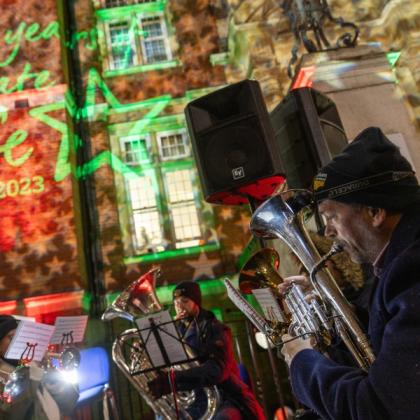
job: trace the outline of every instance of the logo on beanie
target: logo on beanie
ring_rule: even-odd
[[[314,178],[313,185],[313,190],[316,191],[319,189],[323,188],[326,182],[327,176],[328,175],[324,173],[320,173]]]

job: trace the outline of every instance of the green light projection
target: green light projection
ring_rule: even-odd
[[[6,54],[0,57],[0,68],[20,68],[20,72],[9,71],[9,77],[0,77],[0,94],[10,95],[6,106],[0,106],[0,125],[8,124],[13,119],[23,118],[23,125],[11,126],[0,137],[0,155],[7,170],[1,176],[9,179],[12,168],[20,169],[21,178],[0,180],[0,197],[19,198],[19,203],[24,203],[23,196],[39,194],[38,202],[41,207],[45,197],[58,197],[62,193],[68,199],[71,189],[68,179],[69,175],[79,179],[93,174],[103,166],[108,166],[125,179],[137,178],[146,169],[145,165],[131,166],[126,164],[115,150],[102,150],[87,161],[75,166],[71,154],[84,144],[65,119],[65,112],[75,123],[113,120],[116,115],[139,111],[141,118],[130,122],[130,126],[125,135],[138,135],[158,129],[185,128],[182,116],[163,116],[163,111],[169,106],[179,107],[191,95],[200,95],[206,89],[186,93],[184,98],[172,98],[169,94],[141,101],[122,104],[113,93],[103,77],[172,67],[179,64],[178,59],[105,72],[101,75],[95,68],[88,69],[85,91],[81,93],[84,98],[82,106],[78,105],[70,90],[66,91],[59,101],[53,99],[56,91],[49,89],[57,85],[57,92],[62,92],[58,83],[62,83],[59,76],[46,69],[39,70],[38,63],[19,60],[24,54],[24,47],[38,48],[41,41],[60,41],[62,47],[74,49],[77,45],[89,50],[98,49],[98,38],[104,35],[98,28],[74,34],[68,43],[60,39],[60,27],[57,20],[46,24],[19,22],[16,28],[6,30],[3,39]],[[219,249],[219,243],[210,242],[181,249],[167,249],[161,253],[160,258],[151,253],[138,258],[124,260],[125,264],[149,263],[161,259],[174,258]],[[132,13],[163,11],[166,1],[133,6]],[[49,175],[43,177],[35,174],[25,175],[28,168],[41,167],[36,163],[46,158],[50,167]],[[4,250],[13,252],[26,241],[26,237],[20,243],[13,239],[4,245]],[[40,257],[47,252],[47,241],[51,244],[52,235],[45,231],[45,248],[33,247]],[[165,162],[166,169],[182,168],[186,162]],[[17,103],[26,93],[28,89],[28,100],[21,114]],[[47,147],[46,127],[58,133],[50,138],[52,147]],[[22,230],[19,220],[14,219],[12,233]],[[130,29],[147,38],[147,33],[132,25]],[[52,205],[51,210],[42,220],[52,220],[55,209]],[[24,207],[30,208],[34,198],[26,197]],[[10,205],[9,218],[16,218]],[[114,18],[104,13],[100,19]],[[23,91],[24,95],[13,95]],[[44,104],[32,106],[34,102]]]
[[[65,95],[65,101],[36,107],[29,111],[30,116],[47,125],[61,133],[61,140],[55,168],[54,180],[60,182],[71,173],[71,166],[69,160],[70,147],[69,140],[68,124],[48,114],[56,111],[66,109],[74,119],[90,119],[94,117],[98,109],[106,114],[111,110],[118,112],[126,112],[152,106],[143,119],[137,121],[130,130],[135,133],[143,130],[170,102],[172,98],[168,95],[146,101],[124,105],[118,101],[95,69],[90,69],[87,83],[85,104],[81,109],[76,107],[74,99],[68,90]],[[134,170],[109,151],[104,151],[97,155],[89,162],[84,163],[81,167],[76,168],[75,176],[79,178],[91,174],[104,165],[109,165],[117,172],[136,175]],[[17,167],[22,165],[32,154],[34,148],[29,148],[16,157],[16,148],[24,142],[28,135],[28,131],[19,129],[12,133],[0,148],[0,153],[4,154],[5,161],[10,165]],[[100,90],[106,101],[106,107],[95,102],[96,86]],[[8,114],[6,109],[1,109],[0,118],[2,123],[7,122]]]
[[[28,113],[30,117],[52,128],[61,134],[55,165],[54,182],[61,182],[70,174],[79,179],[90,175],[105,165],[109,165],[113,171],[123,174],[125,179],[137,177],[145,170],[144,165],[135,167],[127,165],[116,155],[108,150],[101,152],[89,161],[75,167],[70,164],[71,140],[75,150],[82,145],[82,140],[74,133],[69,131],[69,127],[62,118],[58,118],[53,114],[66,110],[75,122],[82,120],[89,122],[99,118],[105,119],[113,114],[125,113],[139,110],[146,111],[142,118],[133,123],[127,135],[142,133],[146,131],[149,124],[156,124],[155,120],[168,105],[179,100],[173,100],[169,94],[138,102],[126,104],[120,103],[96,69],[92,68],[88,71],[84,103],[82,107],[78,107],[70,90],[65,92],[63,101],[52,103],[31,108]],[[15,130],[0,148],[0,153],[4,154],[5,161],[10,165],[18,167],[24,164],[31,156],[33,147],[22,148],[29,133],[24,130]],[[25,39],[33,43],[42,38],[58,37],[58,26],[53,22],[40,32],[39,38],[27,36],[24,38],[24,33],[33,34],[39,25],[20,25],[13,38],[9,36],[10,41],[15,40],[13,51],[10,55],[7,64],[14,60],[19,49],[19,41]],[[172,258],[178,256],[200,252],[204,247],[192,247],[192,250],[186,249],[163,252],[159,258],[155,256],[147,255],[142,261],[149,262],[162,258]],[[29,75],[30,64],[26,63],[24,72],[12,90],[20,90],[24,88],[24,81]],[[48,70],[37,74],[32,75],[35,79],[36,90],[41,90],[41,81],[47,81]],[[79,33],[69,47],[74,46],[76,41],[88,39],[87,33]],[[6,122],[8,117],[7,109],[0,109],[0,120]],[[99,90],[105,101],[97,102],[97,94]],[[30,193],[35,193],[39,189],[33,188]],[[209,249],[214,250],[216,245],[212,244]],[[38,185],[38,180],[29,181]],[[48,81],[48,87],[55,83]],[[12,180],[15,184],[18,180]]]
[[[30,24],[21,21],[15,29],[7,28],[2,39],[6,45],[12,47],[8,55],[0,60],[0,67],[10,66],[16,58],[23,42],[36,44],[40,40],[60,39],[60,23],[56,21],[51,21],[43,29],[37,21]],[[148,33],[138,26],[136,16],[160,13],[164,11],[167,0],[150,3],[138,4],[121,8],[101,9],[96,11],[96,17],[101,22],[130,17],[129,33],[141,37],[147,37]],[[22,72],[16,79],[16,83],[11,83],[10,78],[6,76],[0,77],[0,94],[8,94],[23,91],[26,82],[32,81],[36,90],[50,87],[56,84],[56,80],[52,80],[49,70],[43,70],[33,73],[31,64],[26,61]],[[172,60],[140,65],[131,65],[129,58],[132,53],[130,44],[125,46],[118,46],[119,49],[123,48],[124,64],[120,69],[105,71],[106,76],[115,76],[121,74],[128,74],[173,67],[179,65],[178,60]],[[88,31],[82,31],[74,33],[71,40],[62,42],[63,47],[73,49],[82,40],[84,48],[91,50],[98,49],[98,39],[106,37],[101,29],[94,28]],[[119,33],[117,40],[123,36]]]

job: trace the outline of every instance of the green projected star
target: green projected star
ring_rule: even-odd
[[[97,111],[108,115],[110,108],[119,114],[152,106],[146,115],[135,123],[129,133],[140,132],[155,118],[159,115],[172,99],[170,95],[166,95],[137,103],[125,104],[120,103],[95,69],[90,69],[86,90],[85,105],[81,108],[77,107],[71,92],[67,91],[65,95],[65,100],[31,109],[28,115],[62,133],[54,177],[58,183],[71,173],[71,166],[69,161],[70,143],[70,137],[69,128],[66,123],[48,114],[50,113],[66,109],[70,116],[76,120],[84,119],[88,120],[94,117]],[[77,167],[74,175],[78,178],[90,175],[104,165],[110,165],[114,171],[135,176],[136,172],[110,151],[104,151],[95,156],[91,161],[83,163],[80,167]],[[106,101],[105,108],[100,104],[96,104],[96,96],[97,88],[99,89]],[[81,139],[73,134],[75,148],[80,145]],[[0,116],[3,120],[8,117],[2,113]]]

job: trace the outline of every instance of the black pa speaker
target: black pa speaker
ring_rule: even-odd
[[[273,110],[270,114],[271,123],[275,133],[276,141],[280,147],[280,153],[285,170],[288,188],[309,188],[314,177],[322,167],[326,165],[335,155],[339,154],[348,143],[347,138],[337,108],[333,101],[324,94],[314,89],[307,87],[291,90],[285,97]]]
[[[275,141],[274,133],[258,81],[245,80],[228,86],[192,101],[186,106],[185,113],[194,154],[204,194],[206,201],[213,203],[229,203],[225,196],[234,196],[244,190],[244,186],[249,186],[265,179],[280,179],[277,184],[283,181],[282,177],[272,178],[285,174],[280,159],[279,143]],[[251,191],[258,191],[257,187]]]

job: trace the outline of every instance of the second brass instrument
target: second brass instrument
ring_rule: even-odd
[[[156,374],[146,353],[142,350],[143,344],[139,337],[139,329],[131,328],[121,333],[115,340],[112,349],[112,358],[118,367],[154,412],[166,419],[175,419],[179,415],[184,419],[191,419],[188,409],[194,404],[196,397],[195,391],[185,391],[177,393],[178,414],[172,395],[165,395],[158,399],[153,397],[147,385],[148,381],[154,379]],[[118,317],[123,318],[132,322],[137,318],[145,316],[164,310],[155,293],[156,280],[160,273],[159,268],[153,268],[127,287],[106,310],[102,316],[102,320],[108,321]],[[217,387],[202,388],[207,400],[207,406],[200,416],[200,420],[205,420],[213,418],[220,402],[220,398]],[[195,360],[177,365],[175,368],[180,370],[198,366],[199,362]],[[192,350],[186,346],[189,356],[193,357]],[[144,371],[144,373],[136,374],[138,370]]]
[[[255,253],[247,262],[241,270],[239,277],[239,287],[242,293],[249,294],[255,289],[266,288],[270,288],[279,302],[282,318],[278,319],[271,317],[266,321],[270,323],[271,327],[266,334],[271,343],[277,346],[282,344],[281,336],[286,333],[295,336],[315,335],[317,341],[321,347],[328,346],[332,339],[330,331],[332,328],[332,322],[325,307],[319,302],[316,296],[307,296],[300,285],[292,283],[282,297],[278,292],[276,287],[284,281],[277,270],[279,263],[279,255],[276,250],[269,248],[265,248]]]

